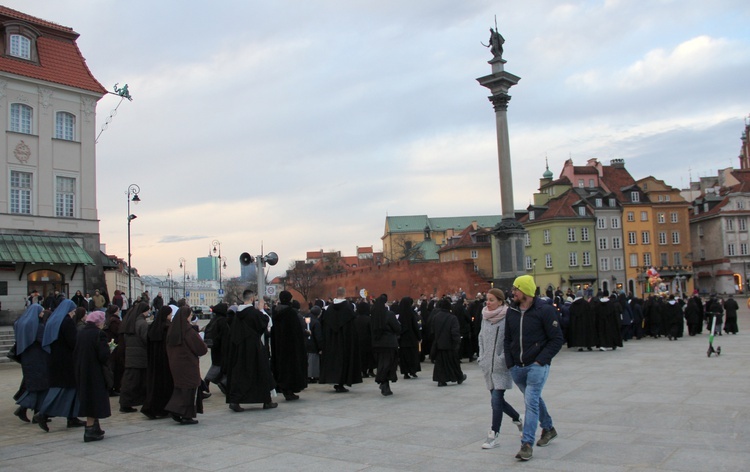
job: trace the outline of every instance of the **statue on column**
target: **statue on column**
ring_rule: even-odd
[[[502,59],[504,39],[497,29],[490,28],[490,33],[489,44],[486,45],[482,43],[481,44],[486,47],[490,48],[490,52],[493,54],[494,58]]]

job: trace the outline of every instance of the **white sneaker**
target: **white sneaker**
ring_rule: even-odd
[[[499,446],[499,433],[489,430],[487,438],[483,444],[481,449],[490,449]]]
[[[523,432],[523,417],[519,415],[519,419],[516,421],[512,421],[514,425],[516,425],[522,436]]]

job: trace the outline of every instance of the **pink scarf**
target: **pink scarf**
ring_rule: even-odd
[[[503,320],[506,314],[507,310],[507,305],[502,304],[495,310],[490,310],[485,306],[482,310],[482,315],[484,319],[488,321],[492,324],[496,324],[498,322]]]

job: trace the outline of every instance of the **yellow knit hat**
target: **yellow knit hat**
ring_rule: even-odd
[[[536,289],[536,285],[532,276],[528,275],[524,275],[516,278],[512,285],[526,295],[531,297],[535,296]]]

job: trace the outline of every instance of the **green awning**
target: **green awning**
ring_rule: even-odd
[[[65,237],[18,235],[8,235],[0,235],[0,262],[11,263],[37,263],[60,264],[78,264],[95,265],[94,261],[82,247],[72,238]]]

